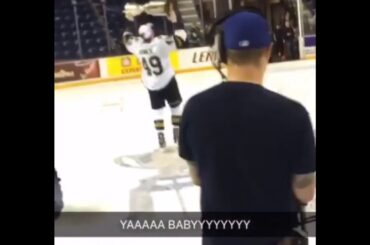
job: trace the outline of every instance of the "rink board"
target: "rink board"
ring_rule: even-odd
[[[63,65],[57,64],[55,66],[55,89],[60,89],[78,86],[94,85],[100,83],[120,81],[140,78],[141,69],[141,65],[136,56],[129,55],[102,58],[97,61],[94,60],[95,63],[90,65],[92,68],[82,69],[79,65],[76,69],[76,62],[70,62]],[[177,74],[209,70],[211,69],[215,69],[212,65],[212,61],[215,57],[215,53],[211,51],[209,47],[201,47],[197,48],[178,50],[170,53],[170,59],[171,65]],[[299,61],[295,61],[291,62],[273,63],[268,66],[274,66],[283,67],[287,65],[291,66],[295,62],[301,62]],[[306,55],[305,59],[311,60],[315,58],[315,52]],[[82,79],[75,80],[78,75]]]

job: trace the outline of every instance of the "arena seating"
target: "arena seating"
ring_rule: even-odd
[[[133,23],[128,21],[123,18],[122,10],[124,5],[127,1],[123,0],[106,0],[106,12],[108,27],[108,34],[107,36],[105,25],[102,5],[100,0],[75,0],[77,3],[76,11],[78,20],[76,21],[74,11],[72,4],[72,0],[54,0],[55,5],[54,16],[55,29],[54,34],[54,57],[56,61],[65,60],[83,59],[125,54],[127,51],[120,41],[124,30],[129,27],[134,28]],[[157,33],[163,34],[163,20],[158,17],[149,19],[158,27]],[[167,22],[168,31],[172,33],[172,24]],[[79,51],[79,41],[77,33],[80,33],[81,54]],[[108,41],[112,49],[108,49]],[[79,25],[76,27],[76,23]]]

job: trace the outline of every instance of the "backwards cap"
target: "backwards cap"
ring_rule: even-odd
[[[238,50],[255,49],[264,48],[270,45],[272,40],[270,32],[268,23],[261,15],[250,12],[240,12],[226,19],[223,24],[225,49],[229,49]]]

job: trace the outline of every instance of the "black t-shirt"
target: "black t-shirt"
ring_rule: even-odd
[[[294,30],[292,27],[286,27],[283,29],[284,33],[284,39],[287,41],[293,41],[295,37]]]
[[[282,28],[279,28],[275,30],[276,42],[279,45],[283,44],[284,38],[284,32]]]
[[[255,84],[238,82],[225,82],[196,95],[189,100],[184,110],[180,130],[179,153],[182,158],[195,162],[198,169],[201,182],[201,207],[203,212],[296,212],[298,207],[292,189],[292,180],[293,174],[303,174],[315,172],[315,143],[313,131],[308,113],[302,105],[287,98]]]

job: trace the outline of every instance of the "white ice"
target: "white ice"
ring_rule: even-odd
[[[132,190],[139,185],[139,180],[156,174],[156,170],[126,169],[115,164],[113,160],[119,156],[153,151],[157,146],[157,139],[153,127],[153,117],[147,92],[138,79],[133,80],[103,83],[94,85],[64,89],[56,89],[55,94],[55,165],[62,180],[62,185],[66,207],[65,211],[130,211],[130,199],[134,198],[139,199],[151,199],[155,211],[183,211],[179,201],[178,195],[175,190],[162,191],[150,193],[149,197],[132,196]],[[316,127],[316,96],[315,61],[300,61],[270,65],[265,80],[265,87],[301,102],[306,107],[310,114],[314,128]],[[220,82],[219,74],[214,70],[190,73],[177,75],[180,90],[185,101],[194,94]],[[55,238],[56,245],[77,244],[81,245],[114,244],[148,244],[148,238],[78,238]],[[199,211],[199,188],[192,186],[180,190],[180,195],[184,202],[186,211]],[[179,238],[175,242],[179,244],[200,244],[200,238]],[[150,238],[151,244],[174,244],[174,240],[169,238]],[[166,125],[168,125],[166,134],[168,140],[172,139],[171,133],[170,114],[168,109]],[[316,244],[313,239],[309,244]]]

